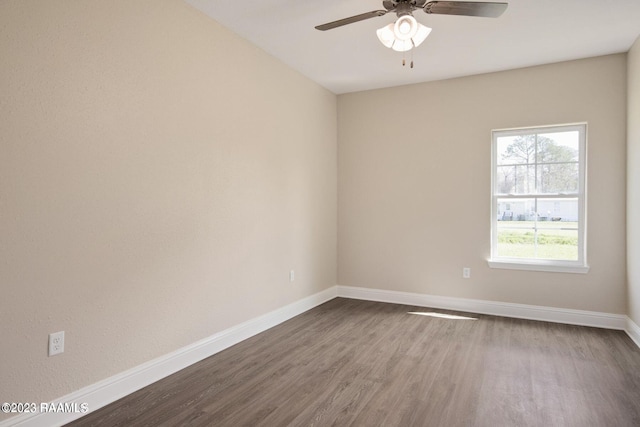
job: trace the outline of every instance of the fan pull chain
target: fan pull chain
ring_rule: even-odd
[[[410,49],[411,53],[410,62],[410,68],[412,69],[414,68],[413,53],[413,49]],[[406,66],[406,52],[403,51],[402,65],[403,67]]]
[[[414,67],[413,54],[412,57],[410,61],[410,68],[412,68],[413,70]],[[404,57],[402,60],[402,66],[405,66],[406,65],[406,61]]]

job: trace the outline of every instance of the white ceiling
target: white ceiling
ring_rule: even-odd
[[[506,0],[510,6],[500,18],[482,18],[459,16],[429,15],[420,10],[414,11],[414,17],[421,23],[433,29],[426,41],[413,51],[414,69],[409,68],[411,53],[406,53],[407,66],[402,66],[403,54],[384,47],[376,37],[375,30],[394,21],[396,17],[393,13],[326,31],[317,31],[314,26],[370,11],[383,9],[381,0],[267,0],[255,1],[185,0],[223,25],[336,94],[450,78],[628,51],[640,32],[640,0]]]

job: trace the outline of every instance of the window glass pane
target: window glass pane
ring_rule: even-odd
[[[579,189],[579,165],[576,163],[558,163],[554,164],[545,164],[537,165],[537,193],[550,193],[554,194],[561,193],[577,193]]]
[[[542,260],[578,260],[578,197],[557,199],[529,198],[516,199],[510,198],[498,198],[497,203],[497,257],[526,258]]]
[[[560,260],[578,260],[578,230],[569,230],[558,227],[549,229],[539,229],[537,235],[537,258],[541,259]]]
[[[515,193],[516,171],[514,166],[498,166],[496,171],[495,180],[495,187],[494,191],[498,194],[511,194]]]
[[[535,163],[535,135],[518,135],[516,136],[510,136],[498,137],[496,141],[496,146],[497,164],[499,165],[518,164]]]
[[[515,184],[514,182],[515,189],[514,194],[530,194],[536,191],[535,171],[536,171],[535,165],[525,164],[527,165],[521,165],[515,166]]]
[[[567,132],[544,133],[538,134],[538,154],[537,163],[558,162],[579,162],[579,131],[569,131]]]
[[[497,252],[499,257],[520,258],[535,258],[535,242],[534,244],[535,231],[533,227],[526,224],[521,224],[523,228],[514,228],[508,226],[518,223],[510,222],[501,222],[498,224],[497,239]]]
[[[533,228],[533,224],[526,224],[522,222],[535,221],[536,217],[536,208],[535,199],[513,199],[499,198],[497,201],[497,213],[498,227],[501,227],[500,221],[516,221],[520,224],[516,224],[504,225],[507,227],[528,227]]]
[[[547,199],[538,199],[537,206],[538,219],[540,222],[539,227],[570,228],[577,228],[579,199],[577,198]],[[541,224],[544,222],[556,223],[558,224]]]
[[[536,177],[535,173],[536,169],[535,165],[526,165],[498,166],[496,172],[495,192],[499,194],[528,194],[535,193],[536,185]]]
[[[565,229],[560,227],[544,229],[537,229],[531,226],[526,227],[527,223],[520,223],[521,227],[508,227],[518,222],[503,222],[498,224],[497,245],[498,257],[521,258],[556,260],[578,260],[578,230]]]

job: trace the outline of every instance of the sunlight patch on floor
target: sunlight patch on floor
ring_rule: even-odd
[[[439,318],[455,320],[477,320],[477,318],[468,317],[455,315],[446,314],[433,312],[408,312],[408,314],[420,315],[425,316],[435,317]]]

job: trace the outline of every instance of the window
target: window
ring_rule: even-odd
[[[492,131],[492,197],[491,258],[489,262],[490,267],[503,268],[571,272],[587,272],[586,254],[585,187],[586,124]]]

